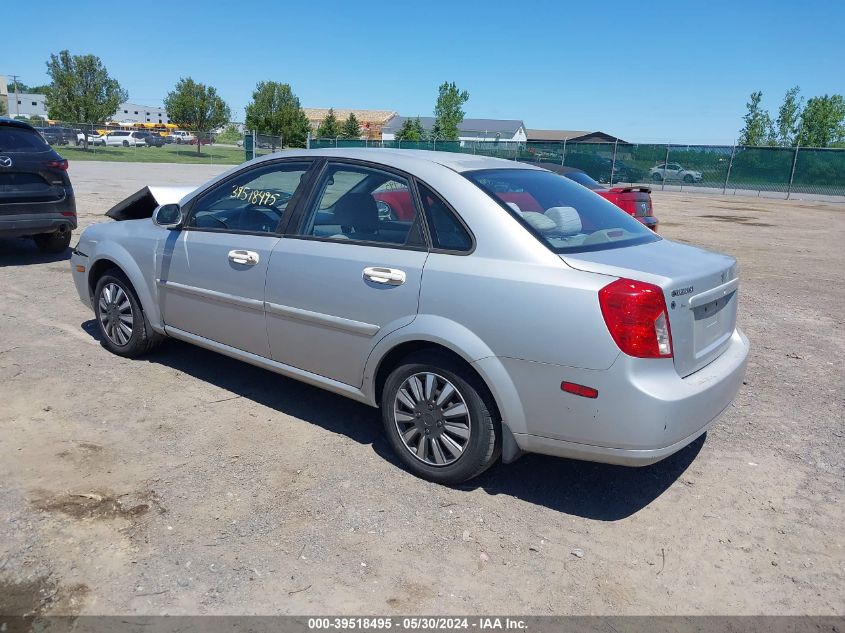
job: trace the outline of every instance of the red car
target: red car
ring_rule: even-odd
[[[586,173],[578,169],[559,165],[552,163],[534,163],[539,166],[564,176],[592,190],[596,193],[614,204],[634,217],[643,224],[657,233],[659,221],[653,214],[653,206],[650,193],[651,189],[646,186],[624,186],[608,188],[598,183]]]

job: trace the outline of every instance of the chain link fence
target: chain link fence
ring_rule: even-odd
[[[600,183],[612,186],[649,184],[653,189],[681,191],[690,189],[717,193],[765,195],[790,198],[793,194],[808,194],[822,196],[845,196],[845,149],[613,143],[576,143],[558,142],[520,143],[480,141],[447,141],[431,140],[416,142],[331,139],[312,139],[309,147],[381,147],[434,150],[478,154],[535,163],[554,163],[583,170]]]
[[[702,145],[559,142],[520,142],[493,140],[444,141],[436,138],[418,141],[346,139],[339,137],[328,139],[309,139],[310,148],[343,147],[376,147],[431,150],[477,154],[535,163],[553,163],[583,170],[596,180],[609,186],[647,184],[654,189],[674,191],[695,190],[717,193],[790,197],[795,194],[835,197],[845,196],[845,149],[793,148]],[[135,124],[128,125],[43,122],[38,128],[46,140],[68,160],[101,160],[135,162],[187,162],[211,164],[235,164],[285,148],[283,137],[241,130],[233,124],[218,132],[203,132],[181,129],[173,125]]]
[[[67,160],[96,160],[126,162],[139,162],[227,164],[238,164],[245,161],[244,138],[242,133],[227,129],[224,133],[191,130],[171,125],[132,123],[134,124],[91,124],[68,122],[46,122],[30,121],[48,142]]]

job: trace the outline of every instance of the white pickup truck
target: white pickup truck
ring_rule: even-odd
[[[196,137],[192,134],[188,132],[184,131],[176,130],[168,135],[168,142],[180,144],[190,144],[195,141]]]

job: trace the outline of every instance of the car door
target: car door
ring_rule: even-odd
[[[166,326],[264,357],[270,357],[264,314],[264,287],[271,253],[279,240],[282,223],[288,219],[287,212],[292,209],[312,162],[300,159],[255,165],[213,186],[187,205],[184,227],[171,233],[162,245],[158,281],[161,310]]]
[[[307,204],[303,204],[291,232],[276,244],[269,266],[266,290],[267,329],[273,360],[353,386],[361,386],[365,363],[376,342],[389,333],[410,323],[416,317],[422,272],[428,253],[422,222],[409,178],[385,168],[338,160],[325,163]]]
[[[671,163],[667,165],[666,178],[668,180],[679,180],[681,177],[681,166],[676,163]]]

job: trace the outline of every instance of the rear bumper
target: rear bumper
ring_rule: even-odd
[[[671,359],[635,359],[622,354],[607,371],[588,370],[509,359],[502,359],[520,397],[526,420],[525,429],[512,429],[516,442],[522,450],[564,457],[625,465],[648,465],[673,454],[707,431],[731,403],[742,385],[749,351],[748,340],[741,331],[735,330],[725,351],[711,363],[692,375],[682,378],[676,373]],[[599,389],[599,396],[594,400],[560,391],[560,381],[569,381]]]
[[[54,232],[63,229],[77,229],[77,219],[74,199],[72,195],[60,201],[43,203],[21,204],[3,204],[0,216],[0,237],[12,237]],[[74,215],[62,215],[66,213]]]
[[[644,225],[654,231],[657,232],[659,221],[656,217],[652,216],[643,216],[641,217],[636,217],[637,220]]]

